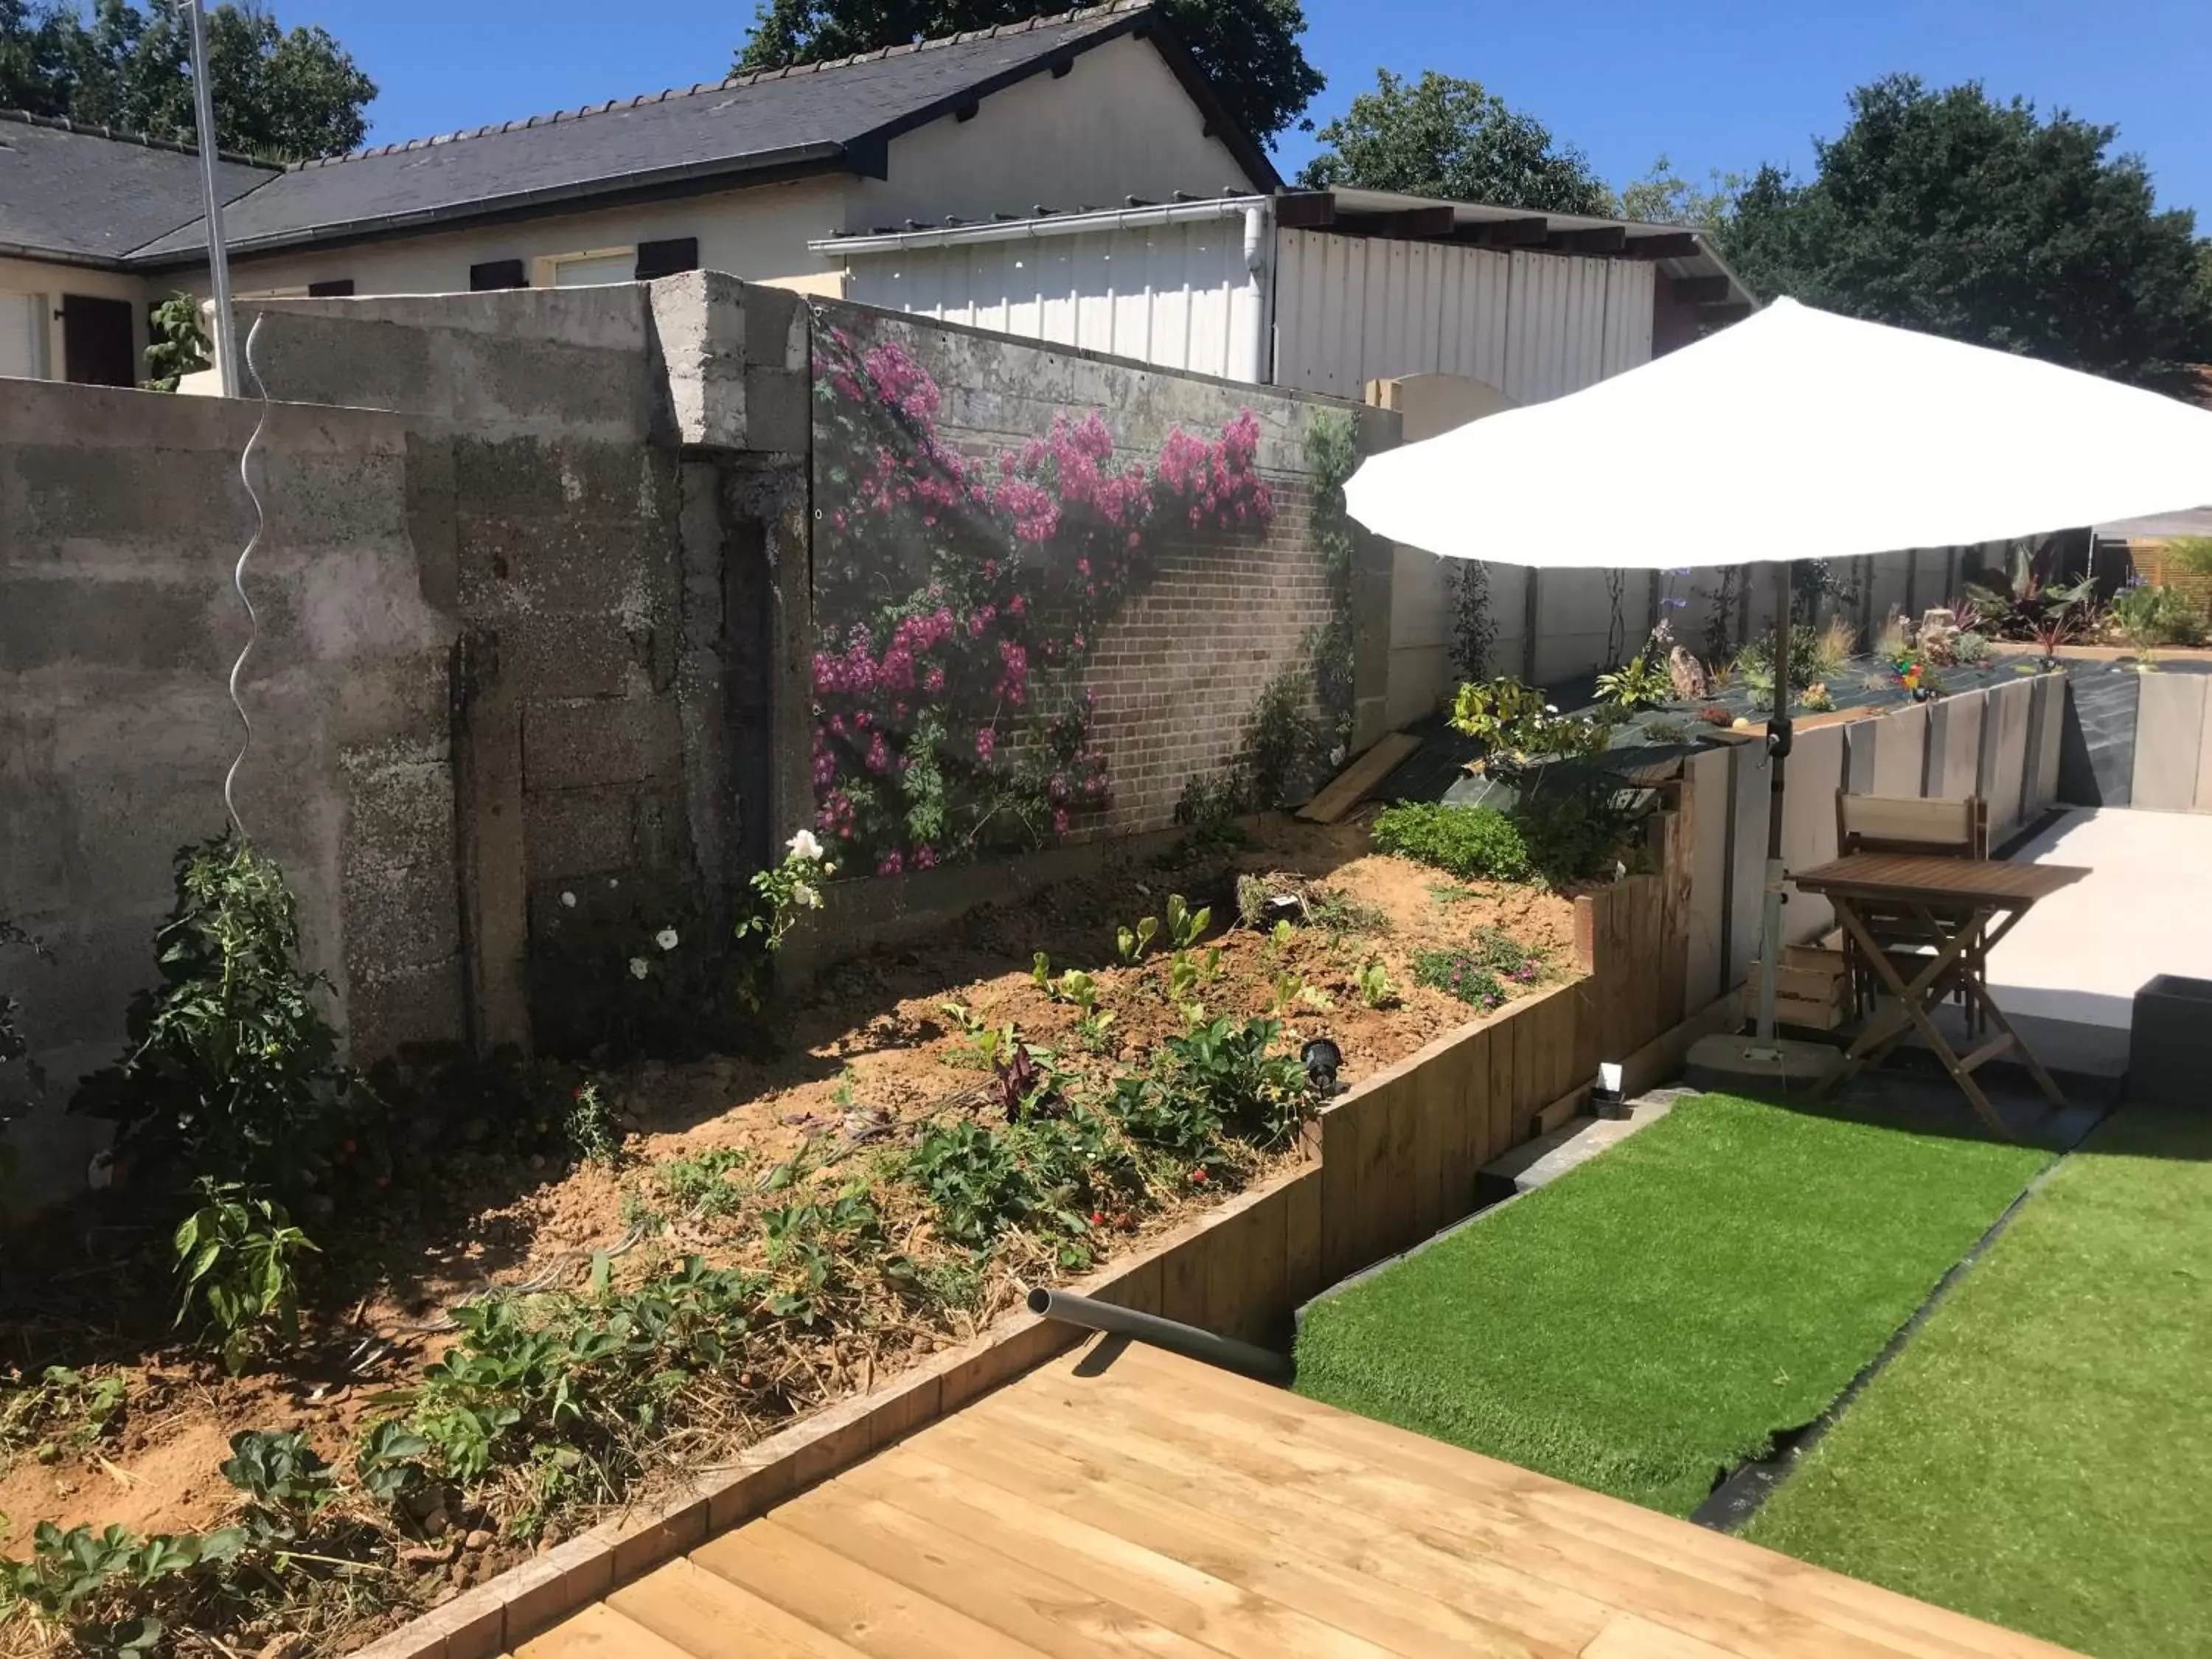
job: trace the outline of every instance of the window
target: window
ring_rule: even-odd
[[[634,275],[635,280],[647,281],[699,269],[698,243],[696,236],[639,243],[636,251]]]
[[[470,291],[488,291],[524,288],[529,285],[524,261],[518,258],[474,264],[470,268]]]
[[[626,283],[634,280],[637,249],[626,246],[541,257],[534,260],[530,286],[542,288],[581,287]]]
[[[309,283],[306,291],[309,297],[352,297],[355,293],[355,281],[349,277]]]
[[[39,294],[0,293],[0,378],[44,379],[46,373],[47,317],[50,302],[46,295]]]
[[[134,336],[135,321],[132,306],[124,300],[65,294],[63,303],[64,378],[76,383],[127,387],[137,385],[138,364]]]

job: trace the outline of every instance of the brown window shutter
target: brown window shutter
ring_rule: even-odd
[[[474,264],[470,268],[470,291],[485,291],[526,288],[528,283],[523,259],[511,258]]]
[[[352,297],[355,293],[355,280],[350,278],[342,278],[310,283],[307,286],[308,297]]]
[[[646,281],[699,269],[698,244],[696,236],[639,243],[637,246],[635,280]]]

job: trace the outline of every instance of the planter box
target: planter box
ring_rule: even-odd
[[[2129,1100],[2163,1107],[2212,1110],[2212,981],[2162,974],[2142,987],[2134,996],[2126,1091]]]

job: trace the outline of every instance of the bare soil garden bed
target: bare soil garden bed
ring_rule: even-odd
[[[1540,887],[1463,881],[1370,848],[1365,829],[1267,819],[1243,845],[1199,842],[973,916],[922,948],[881,951],[829,971],[811,990],[763,1009],[760,1053],[574,1075],[573,1100],[606,1107],[599,1157],[576,1157],[559,1123],[496,1121],[495,1091],[443,1085],[419,1107],[409,1138],[360,1184],[371,1196],[317,1224],[300,1342],[238,1378],[173,1334],[174,1289],[125,1191],[89,1196],[11,1245],[0,1327],[0,1556],[27,1557],[41,1523],[196,1535],[235,1519],[244,1494],[218,1469],[238,1431],[298,1432],[333,1468],[321,1496],[261,1505],[300,1530],[266,1584],[220,1602],[163,1603],[177,1653],[246,1653],[284,1633],[335,1652],[457,1592],[684,1471],[710,1466],[788,1421],[977,1333],[1035,1284],[1071,1277],[1127,1252],[1301,1154],[1296,1121],[1316,1105],[1291,1056],[1316,1036],[1336,1044],[1351,1084],[1483,1011],[1419,979],[1422,958],[1464,952],[1501,966],[1494,993],[1510,997],[1572,971],[1573,900]],[[375,1424],[504,1400],[510,1386],[522,1417],[462,1479],[450,1453],[379,1496],[356,1457]],[[659,1371],[564,1408],[566,1381],[443,1376],[461,1363],[526,1366],[501,1310],[586,1345],[609,1323]],[[1263,1066],[1260,1117],[1188,1120],[1202,1066]],[[22,1609],[0,1624],[0,1653],[60,1650],[64,1638]],[[1171,895],[1211,921],[1177,949]]]

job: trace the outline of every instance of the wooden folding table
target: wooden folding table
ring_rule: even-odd
[[[1972,1074],[1983,1065],[2008,1052],[2016,1054],[2053,1106],[2067,1103],[2055,1082],[2009,1023],[1987,989],[1987,955],[2037,902],[2090,874],[2081,867],[1905,854],[1855,854],[1790,877],[1799,890],[1827,896],[1843,928],[1897,1005],[1879,1009],[1814,1092],[1822,1094],[1869,1064],[1876,1064],[1916,1030],[1993,1133],[2009,1139],[2009,1133]],[[1963,993],[1969,1013],[1978,1005],[1996,1035],[1962,1057],[1955,1053],[1929,1017],[1929,1010],[1956,988]],[[1905,959],[1909,981],[1887,949],[1875,940],[1859,909],[1862,905],[1878,908],[1886,917],[1908,917],[1921,930],[1930,954]]]

